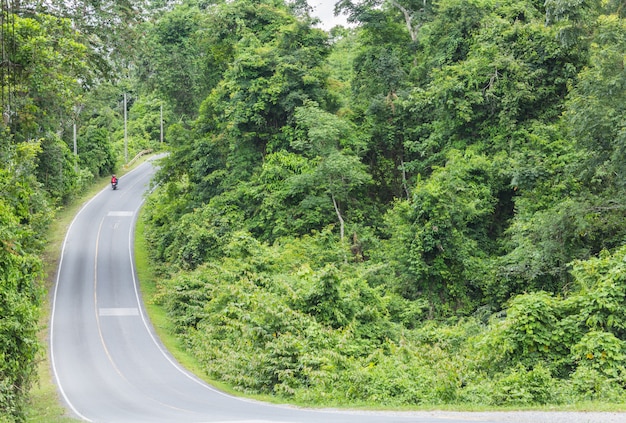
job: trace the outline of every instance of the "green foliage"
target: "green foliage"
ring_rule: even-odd
[[[179,258],[167,257],[168,262],[179,262],[183,268],[194,268],[198,265],[205,262],[210,258],[220,258],[224,253],[224,248],[235,233],[243,216],[234,208],[215,207],[213,202],[192,214],[185,214],[176,224],[176,231],[174,235],[174,241],[168,250],[176,253]]]
[[[52,215],[51,207],[41,185],[36,178],[35,171],[37,164],[37,157],[41,150],[40,144],[36,142],[28,142],[30,143],[6,144],[0,147],[0,198],[8,208],[7,212],[16,218],[22,237],[19,243],[24,243],[25,250],[32,252],[41,249],[45,232]]]
[[[593,379],[592,372],[599,372],[601,377],[611,378],[612,383],[623,384],[624,333],[621,316],[624,302],[624,290],[620,288],[623,271],[625,249],[621,248],[612,255],[605,252],[601,257],[575,263],[573,274],[580,289],[566,299],[557,298],[546,292],[539,292],[520,295],[511,301],[506,311],[506,317],[497,324],[489,338],[498,352],[500,365],[516,362],[529,368],[539,362],[547,365],[555,376],[565,377],[574,369],[573,383],[580,377]]]
[[[43,274],[41,260],[38,256],[43,246],[42,238],[52,213],[43,191],[34,174],[35,158],[39,150],[38,143],[21,143],[14,146],[4,140],[0,147],[0,356],[0,413],[15,421],[21,421],[24,417],[24,407],[28,399],[28,393],[36,374],[36,361],[40,346],[38,339],[39,306],[43,297],[41,282]]]
[[[399,268],[397,272],[403,276],[397,289],[409,298],[415,299],[423,295],[429,298],[436,308],[440,304],[454,309],[471,311],[475,305],[470,302],[481,290],[480,277],[488,271],[481,262],[495,248],[490,238],[491,222],[495,217],[494,213],[498,198],[493,194],[500,189],[496,172],[484,156],[469,153],[463,157],[459,152],[452,152],[445,168],[436,169],[431,178],[415,187],[412,203],[399,203],[389,214],[388,225],[392,231],[389,248],[395,250]],[[452,310],[438,310],[444,314]],[[451,302],[452,297],[457,300]]]
[[[351,317],[346,315],[341,299],[340,282],[336,269],[332,267],[327,267],[319,274],[312,275],[311,289],[305,295],[302,299],[304,311],[313,316],[321,324],[335,328],[344,327],[349,321]]]
[[[144,31],[148,34],[139,40],[141,44],[138,49],[140,66],[138,70],[139,77],[149,89],[154,91],[171,103],[175,114],[181,116],[195,116],[201,102],[215,83],[215,73],[222,69],[228,57],[219,57],[225,53],[219,47],[211,44],[219,38],[212,38],[209,31],[205,31],[206,17],[198,8],[185,5],[177,5],[168,13],[164,14],[153,24],[145,24]],[[204,54],[207,49],[210,55]]]
[[[561,340],[556,330],[557,316],[553,297],[546,292],[536,292],[538,293],[523,295],[515,298],[507,309],[506,327],[503,334],[503,341],[510,345],[507,349],[511,350],[516,358],[541,354],[552,349],[554,344]]]
[[[115,160],[111,146],[109,134],[106,128],[100,128],[89,126],[81,129],[81,136],[78,143],[80,164],[90,171],[90,173],[96,177],[104,176],[113,173]]]
[[[253,219],[252,230],[256,233],[262,234],[260,238],[271,240],[290,235],[303,235],[316,228],[322,227],[330,223],[327,216],[329,207],[304,207],[309,205],[314,206],[313,202],[306,201],[309,192],[300,188],[298,183],[299,175],[310,174],[315,163],[298,154],[281,151],[266,156],[261,169],[253,181],[258,188],[254,196],[259,199],[260,203]]]
[[[611,403],[619,403],[623,401],[623,383],[616,383],[615,379],[604,375],[600,372],[587,366],[579,366],[572,375],[571,382],[571,387],[576,397],[586,401],[605,401]]]
[[[623,180],[623,18],[614,2],[546,2],[521,0],[510,2],[448,0],[416,6],[402,1],[391,5],[340,3],[361,26],[352,31],[334,31],[333,42],[272,4],[240,2],[220,5],[202,21],[197,16],[182,26],[178,10],[159,25],[176,30],[169,41],[183,47],[203,24],[211,30],[205,45],[211,67],[208,92],[192,125],[173,125],[169,133],[174,149],[160,176],[162,186],[147,203],[148,237],[165,276],[160,296],[188,347],[199,357],[208,373],[242,390],[320,404],[468,404],[522,406],[596,400],[622,401],[624,397],[623,254],[624,233]]]
[[[11,85],[11,103],[12,114],[9,125],[18,142],[35,138],[42,132],[53,131],[57,126],[58,116],[67,116],[71,113],[75,99],[81,94],[81,87],[77,80],[89,78],[89,71],[84,62],[87,53],[85,45],[81,44],[78,34],[72,29],[70,21],[56,18],[48,15],[39,15],[34,19],[15,16],[10,20],[3,20],[3,33],[9,34],[13,37],[6,42],[8,56],[14,69],[21,69],[10,74],[8,84],[3,84],[3,90],[7,90]],[[13,27],[8,29],[9,21]]]
[[[321,65],[328,51],[325,34],[295,21],[282,10],[266,4],[260,6],[243,3],[228,5],[229,19],[236,19],[236,15],[243,14],[248,20],[236,20],[238,26],[247,21],[247,26],[240,26],[241,39],[236,42],[237,56],[223,74],[223,78],[209,98],[214,104],[217,122],[223,126],[228,122],[228,134],[232,138],[232,144],[252,157],[288,147],[281,129],[289,121],[296,107],[301,106],[306,100],[323,101],[325,96],[324,81],[326,74]],[[260,31],[255,26],[260,21],[267,23]],[[232,163],[237,166],[237,157],[231,157]],[[240,161],[240,166],[250,165]]]
[[[584,335],[578,343],[572,347],[573,358],[579,363],[579,367],[584,367],[593,369],[608,377],[615,378],[623,378],[625,369],[623,364],[626,357],[625,341],[615,337],[611,332],[591,331]]]
[[[580,289],[581,313],[586,325],[593,330],[613,332],[619,339],[626,339],[626,326],[624,322],[624,303],[626,299],[626,275],[624,257],[626,253],[626,247],[622,247],[613,254],[603,251],[599,257],[584,261],[575,262],[572,272]]]
[[[595,21],[596,27],[590,48],[590,63],[579,75],[579,81],[572,90],[568,99],[565,120],[572,138],[587,154],[580,168],[586,178],[597,191],[605,191],[609,186],[617,188],[622,193],[624,186],[626,149],[625,134],[626,121],[624,117],[626,112],[624,102],[620,100],[626,95],[626,78],[624,70],[624,52],[626,48],[626,22],[615,14],[599,16]]]
[[[76,158],[70,150],[65,142],[54,136],[50,135],[40,140],[41,151],[37,154],[35,171],[37,178],[41,182],[52,199],[62,202],[66,202],[73,194],[77,192],[91,180],[93,176],[90,172],[85,170],[76,172],[77,167]]]
[[[178,183],[168,183],[165,188],[157,191],[156,194],[148,199],[146,209],[146,238],[152,247],[151,250],[151,258],[156,263],[163,263],[167,254],[166,250],[173,241],[172,229],[185,211],[188,211],[187,205],[188,201],[188,184],[184,182]]]
[[[496,383],[496,393],[494,396],[494,402],[498,405],[516,405],[547,404],[556,402],[554,385],[555,383],[549,369],[540,363],[530,370],[528,370],[522,366],[512,369],[510,373],[500,379]]]
[[[310,99],[323,104],[328,94],[325,88],[326,72],[322,65],[328,52],[327,35],[298,21],[283,8],[269,3],[254,4],[242,1],[222,4],[206,25],[222,36],[221,40],[215,40],[212,60],[216,60],[210,94],[203,100],[198,117],[190,133],[192,140],[188,146],[185,141],[173,151],[165,166],[178,174],[183,168],[192,183],[197,206],[226,189],[230,189],[249,179],[267,154],[289,149],[289,140],[285,126],[292,120],[295,109]],[[212,30],[203,29],[202,34]]]
[[[321,233],[311,237],[284,239],[271,246],[259,243],[246,232],[233,232],[223,244],[222,258],[214,256],[191,273],[182,273],[163,283],[159,297],[165,305],[188,346],[203,363],[207,372],[246,392],[267,393],[314,403],[360,403],[413,404],[477,403],[487,405],[526,405],[568,402],[576,398],[619,400],[622,380],[623,342],[611,333],[598,331],[584,321],[586,299],[602,285],[597,283],[586,292],[562,299],[545,292],[522,295],[513,299],[507,307],[505,316],[486,326],[471,318],[456,324],[418,323],[411,319],[409,329],[390,319],[398,313],[398,300],[386,294],[383,287],[371,289],[359,264],[341,264],[341,251],[330,254],[327,236]],[[624,251],[605,257],[605,268],[619,273]],[[591,284],[595,276],[581,276],[580,284]],[[412,304],[402,303],[400,311],[407,313]],[[599,269],[592,263],[581,263],[591,269]],[[420,316],[420,304],[415,302],[416,312]]]
[[[580,335],[577,327],[567,326],[568,321],[563,319],[564,311],[560,301],[548,293],[542,291],[518,296],[511,300],[506,312],[506,318],[495,326],[489,341],[493,343],[494,350],[498,352],[499,359],[511,363],[517,363],[522,366],[531,368],[538,363],[544,363],[553,369],[558,369],[569,356],[569,342],[575,342]]]

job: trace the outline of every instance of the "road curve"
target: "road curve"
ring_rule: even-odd
[[[391,423],[395,422],[436,423],[460,423],[468,420],[396,413],[378,413],[308,410],[286,406],[277,406],[234,397],[211,387],[182,368],[162,346],[146,316],[139,292],[133,261],[134,223],[155,168],[149,160],[120,179],[118,190],[104,189],[82,207],[68,229],[63,245],[52,302],[50,329],[50,354],[52,369],[60,393],[69,412],[79,419],[88,422],[139,423],[143,422],[210,423],[270,423],[281,422],[304,423]]]

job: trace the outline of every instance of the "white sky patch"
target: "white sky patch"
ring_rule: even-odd
[[[309,5],[314,8],[312,15],[316,17],[320,18],[321,22],[319,26],[323,29],[327,31],[338,25],[348,26],[347,20],[345,15],[334,16],[334,7],[336,0],[309,0]]]

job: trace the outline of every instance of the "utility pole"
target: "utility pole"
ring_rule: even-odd
[[[124,147],[125,163],[128,163],[128,149],[127,128],[127,95],[125,91],[124,96]]]
[[[75,159],[76,159],[75,164],[75,171],[78,171],[78,162],[77,139],[77,125],[78,117],[84,105],[79,103],[74,106],[73,127],[73,143]]]
[[[164,136],[163,131],[163,106],[161,102],[160,109],[160,142],[162,145]]]
[[[73,143],[75,159],[75,171],[79,170],[78,169],[78,161],[77,142],[77,128],[76,119],[75,117],[73,124]]]

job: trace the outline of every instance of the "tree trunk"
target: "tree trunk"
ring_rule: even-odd
[[[333,200],[333,205],[340,223],[340,239],[342,243],[344,239],[344,220],[341,214],[338,203],[335,198],[335,196],[331,194],[332,202]]]
[[[407,202],[411,200],[411,198],[408,186],[406,171],[405,164],[403,159],[401,159],[402,175],[402,185],[404,189],[407,198]]]
[[[419,28],[414,28],[412,16],[410,11],[401,5],[395,0],[391,0],[391,4],[395,7],[401,11],[404,16],[406,25],[410,35],[411,39],[414,43],[417,41],[417,33]]]

